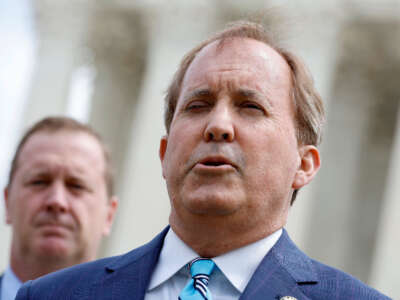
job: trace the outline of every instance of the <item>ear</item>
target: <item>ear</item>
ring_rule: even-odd
[[[4,190],[4,196],[5,206],[5,210],[6,224],[12,224],[11,214],[10,211],[9,194],[9,186],[7,186]]]
[[[299,151],[300,157],[300,163],[293,182],[292,187],[294,189],[299,189],[304,186],[308,184],[315,176],[319,169],[321,164],[319,152],[315,146],[311,145],[304,145],[300,147]]]
[[[107,201],[109,201],[107,209],[106,221],[103,233],[104,236],[108,236],[110,234],[116,211],[116,210],[118,206],[118,199],[116,196],[112,196],[110,200]]]
[[[161,161],[162,167],[162,174],[165,179],[164,166],[164,161],[165,155],[167,148],[168,141],[168,137],[169,136],[165,135],[161,138],[160,142],[159,151],[159,156]]]

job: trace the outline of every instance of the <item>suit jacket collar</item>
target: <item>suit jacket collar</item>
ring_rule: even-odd
[[[284,296],[291,296],[297,299],[310,299],[304,295],[301,289],[302,285],[316,284],[318,281],[318,276],[310,258],[298,249],[290,239],[286,231],[284,229],[282,235],[278,241],[271,250],[265,257],[255,272],[240,299],[242,300],[247,299],[257,300],[266,299],[279,299]]]
[[[291,296],[300,300],[310,299],[305,296],[301,290],[301,285],[316,284],[318,281],[317,273],[313,266],[311,259],[299,250],[290,239],[286,231],[285,229],[278,241],[265,257],[255,272],[245,290],[240,298],[242,300],[249,299],[253,300],[278,299],[284,296]],[[156,265],[163,244],[164,238],[169,229],[169,225],[149,243],[111,261],[106,267],[107,276],[99,280],[95,285],[101,285],[94,289],[93,299],[100,298],[105,294],[109,294],[109,299],[144,299],[145,294],[150,281],[151,276]]]
[[[105,267],[107,275],[96,283],[97,287],[93,289],[94,293],[89,299],[117,299],[122,300],[126,299],[133,300],[138,299],[143,299],[150,281],[151,275],[157,263],[160,252],[163,244],[164,238],[170,226],[168,226],[150,242],[147,244],[113,260],[107,265]],[[110,297],[104,297],[105,292]]]

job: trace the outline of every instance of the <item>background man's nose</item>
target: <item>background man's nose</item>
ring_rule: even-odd
[[[45,204],[46,210],[50,212],[61,213],[66,212],[68,208],[68,192],[65,187],[62,183],[54,182],[50,188],[50,192],[46,200]]]

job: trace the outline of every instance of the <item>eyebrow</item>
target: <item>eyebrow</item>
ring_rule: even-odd
[[[272,106],[268,99],[259,92],[251,89],[241,88],[234,92],[235,97],[242,98],[257,101],[263,104],[270,113],[272,110]],[[185,96],[183,100],[184,103],[189,100],[199,98],[209,98],[213,97],[214,93],[209,89],[208,88],[204,88],[202,89],[197,89],[192,91]]]
[[[271,104],[267,98],[257,91],[249,89],[245,89],[241,88],[235,94],[241,98],[249,99],[250,100],[254,100],[260,102],[265,105],[265,106],[268,111],[272,111],[272,107]]]
[[[24,177],[28,177],[41,176],[48,175],[50,172],[51,171],[47,168],[39,166],[40,167],[36,167],[30,170],[28,170],[24,173]]]
[[[252,90],[246,89],[240,89],[235,93],[238,95],[245,98],[253,99],[257,99],[261,100],[261,97],[259,93]]]
[[[201,98],[210,97],[214,94],[208,89],[204,88],[205,89],[199,89],[192,91],[189,93],[184,97],[184,102],[186,102],[188,100],[195,98]]]
[[[22,178],[22,182],[26,183],[27,182],[35,178],[49,178],[50,176],[49,177],[50,172],[47,170],[34,170],[30,172],[29,171],[24,173],[21,178]]]

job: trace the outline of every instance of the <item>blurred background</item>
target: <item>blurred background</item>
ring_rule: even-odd
[[[284,37],[286,45],[305,60],[310,69],[327,108],[328,120],[321,149],[323,165],[319,174],[312,184],[301,191],[292,209],[287,229],[299,246],[312,257],[346,271],[394,298],[400,298],[400,84],[400,0],[273,1],[249,0],[245,1],[223,0],[216,1],[106,0],[0,0],[0,187],[5,187],[13,153],[21,135],[31,124],[47,115],[67,115],[90,124],[102,134],[112,151],[116,173],[116,189],[121,202],[112,233],[103,245],[102,256],[120,254],[148,241],[168,223],[169,201],[162,177],[158,154],[159,139],[164,133],[162,116],[164,92],[183,55],[194,46],[230,21],[252,17],[278,28]],[[0,271],[7,267],[11,232],[5,222],[3,197],[1,197],[0,254]]]

